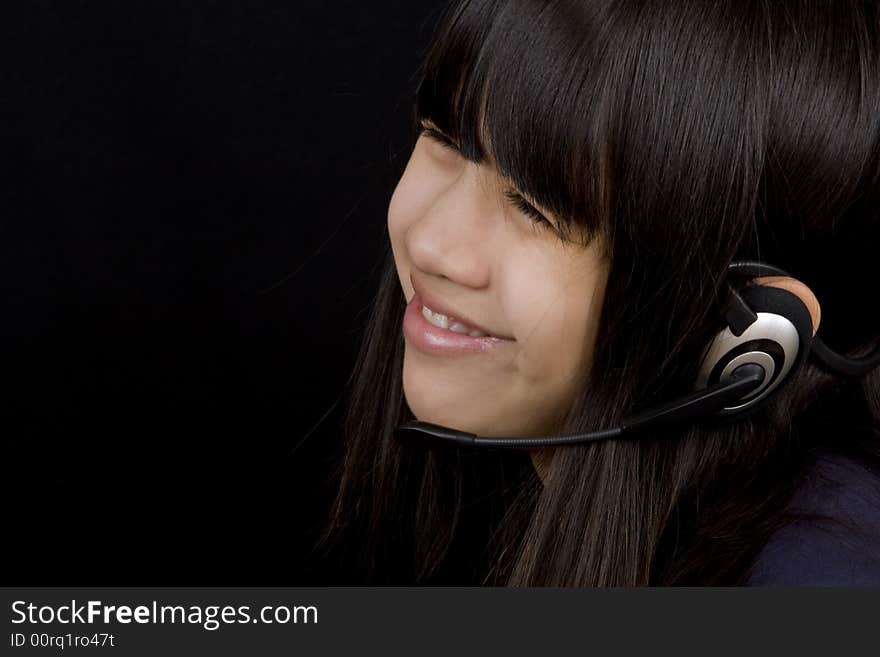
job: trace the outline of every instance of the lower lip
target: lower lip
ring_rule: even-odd
[[[448,355],[493,351],[514,340],[489,336],[483,337],[472,337],[466,334],[462,334],[438,327],[427,321],[422,313],[423,304],[417,293],[415,294],[407,305],[403,320],[403,330],[406,340],[421,351],[431,354]]]

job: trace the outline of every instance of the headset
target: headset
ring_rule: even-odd
[[[551,447],[583,444],[610,439],[632,438],[645,429],[707,417],[730,421],[745,417],[765,403],[784,384],[811,353],[824,368],[834,373],[851,377],[861,377],[880,365],[880,344],[869,354],[860,358],[849,358],[830,349],[818,335],[813,336],[811,315],[801,299],[789,291],[777,287],[746,284],[750,277],[790,275],[776,266],[756,261],[735,261],[728,266],[729,278],[740,282],[737,286],[727,283],[731,298],[725,309],[726,327],[718,333],[705,352],[692,393],[623,418],[619,426],[587,433],[536,437],[485,437],[422,421],[410,421],[399,426],[395,432],[396,438],[429,447],[441,446],[515,448]]]

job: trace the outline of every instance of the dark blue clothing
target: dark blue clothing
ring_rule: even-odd
[[[760,554],[747,584],[755,586],[880,586],[880,471],[860,462],[840,456],[823,456],[798,488],[790,504],[790,511],[809,514],[813,517],[800,519],[777,531]]]

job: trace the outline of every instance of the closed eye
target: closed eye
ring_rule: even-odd
[[[512,190],[505,190],[504,194],[508,201],[515,207],[537,223],[542,223],[552,228],[553,224],[539,211],[527,201],[518,193]]]
[[[556,227],[538,210],[530,203],[524,199],[522,195],[511,189],[507,189],[504,193],[506,199],[517,209],[538,224],[543,224],[552,229]],[[461,152],[457,144],[446,134],[429,124],[422,124],[421,129],[421,133],[444,147],[452,151],[460,154]]]
[[[460,150],[457,144],[445,134],[433,127],[425,125],[422,126],[421,134],[425,135],[445,147],[460,154]]]

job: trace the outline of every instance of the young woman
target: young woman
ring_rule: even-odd
[[[749,284],[781,287],[800,299],[826,343],[852,357],[872,352],[880,333],[875,256],[880,246],[880,9],[877,2],[849,0],[541,0],[464,0],[449,7],[426,59],[414,109],[414,148],[389,204],[386,265],[354,376],[345,428],[347,445],[327,539],[354,556],[363,581],[487,583],[517,585],[794,584],[880,583],[880,370],[856,377],[837,374],[808,358],[756,412],[727,424],[700,420],[650,430],[636,440],[611,440],[525,452],[425,449],[396,440],[395,429],[413,418],[485,436],[529,437],[584,432],[614,426],[631,413],[688,392],[729,302],[729,264],[753,259],[779,266],[792,276],[755,277]]]

